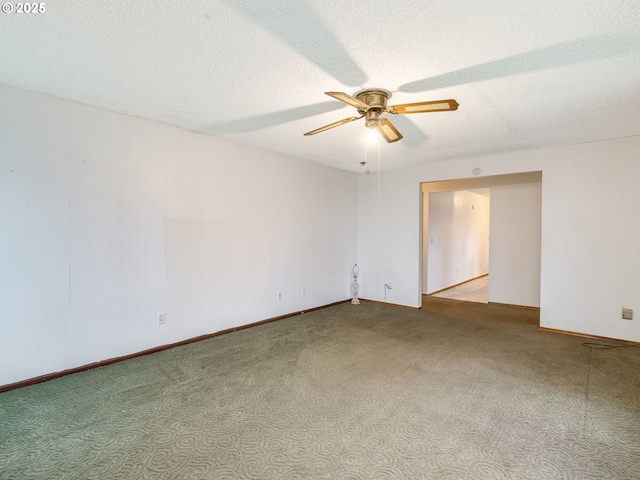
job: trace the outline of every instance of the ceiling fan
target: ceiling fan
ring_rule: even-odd
[[[325,94],[356,108],[360,116],[349,117],[308,132],[303,135],[307,136],[313,135],[359,119],[365,117],[365,127],[370,128],[375,128],[388,143],[396,142],[404,137],[387,118],[381,117],[384,113],[399,114],[407,114],[449,111],[457,110],[459,105],[457,101],[452,99],[423,102],[386,106],[392,92],[379,88],[361,90],[353,96],[340,92],[325,92]]]

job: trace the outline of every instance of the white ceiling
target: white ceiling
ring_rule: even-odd
[[[354,109],[323,94],[327,90],[353,94],[364,87],[381,87],[394,92],[390,104],[453,98],[460,103],[459,111],[390,117],[405,139],[380,147],[383,168],[583,142],[640,134],[640,2],[636,0],[537,0],[526,2],[507,0],[462,1],[296,0],[88,1],[57,0],[46,3],[45,14],[0,14],[0,82],[235,140],[352,171],[361,171],[365,153],[365,129],[362,119],[308,138],[302,133],[358,113]],[[370,146],[367,158],[371,163],[375,148]]]

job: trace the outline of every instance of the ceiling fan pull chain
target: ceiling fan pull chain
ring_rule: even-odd
[[[377,139],[377,148],[378,166],[377,170],[378,170],[377,174],[378,176],[377,181],[378,195],[379,198],[380,194],[380,173],[381,169],[380,154],[380,136],[378,136]]]
[[[367,165],[368,157],[368,145],[366,141],[365,140],[364,155],[364,163],[365,167]]]

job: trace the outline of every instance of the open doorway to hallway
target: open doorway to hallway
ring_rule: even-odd
[[[464,289],[469,296],[471,290],[483,290],[482,282],[488,284],[485,288],[487,302],[540,308],[541,226],[542,172],[524,173],[422,183],[422,221],[421,232],[422,294],[427,295],[439,292],[441,296],[459,293]],[[480,193],[485,195],[488,211],[488,227],[478,228],[473,234],[471,214],[482,203],[477,199]],[[436,203],[450,202],[440,211],[430,205],[432,199]],[[467,226],[453,225],[456,217],[466,218]],[[464,231],[457,239],[454,234],[456,229]],[[444,290],[458,285],[458,292]],[[477,283],[471,282],[465,286],[466,280],[478,279]],[[482,253],[485,243],[487,247],[487,253]],[[447,194],[438,198],[439,193]]]
[[[470,190],[461,190],[429,193],[428,210],[428,236],[426,293],[435,296],[488,303],[490,188]]]

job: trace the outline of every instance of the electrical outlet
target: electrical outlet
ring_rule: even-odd
[[[385,288],[391,290],[392,288],[392,284],[391,282],[387,282],[386,284],[385,282]]]
[[[278,292],[277,294],[277,298],[280,302],[281,301],[283,296],[282,293],[283,292]]]
[[[628,308],[622,308],[622,319],[631,320],[633,319],[633,310]]]
[[[165,312],[162,312],[158,313],[157,321],[158,325],[162,325],[166,324],[166,316]]]

